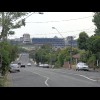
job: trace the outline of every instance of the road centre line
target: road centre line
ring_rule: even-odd
[[[40,74],[36,72],[34,72],[30,71],[33,73],[38,74],[38,75],[46,78],[45,83],[46,86],[49,87],[49,84],[47,83],[50,78],[46,76]]]

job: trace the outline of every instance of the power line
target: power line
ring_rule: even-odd
[[[94,29],[95,28],[88,28],[88,29],[76,30],[72,31],[60,32],[61,33],[66,33],[70,32],[83,31],[89,30],[91,31],[89,32],[94,32],[90,30]],[[38,35],[47,35],[45,34],[35,34]],[[59,34],[57,33],[48,33],[51,34]]]
[[[86,29],[78,30],[71,31],[63,32],[59,32],[62,33],[73,32],[79,31],[83,31],[93,29],[95,28],[88,28],[90,29]]]
[[[32,15],[36,13],[37,12],[34,12],[24,18],[25,19],[26,19]],[[38,14],[43,14],[43,12],[38,12]]]
[[[89,18],[94,16],[87,16],[89,17],[85,17],[74,19],[65,20],[57,21],[52,21],[40,22],[25,22],[28,23],[43,23],[56,22],[66,21],[70,21],[83,19]]]
[[[76,30],[72,31],[60,32],[61,33],[66,33],[71,32],[82,31],[90,30],[92,32],[91,30],[93,29],[94,31],[94,28],[88,28],[88,29]],[[59,34],[57,33],[49,33],[52,34]]]

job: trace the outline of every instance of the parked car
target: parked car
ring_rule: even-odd
[[[18,64],[10,64],[10,67],[9,72],[20,72],[20,68]]]
[[[47,64],[43,64],[43,68],[49,68],[49,65]]]
[[[88,65],[86,63],[80,62],[76,65],[76,71],[79,70],[77,71],[81,70],[85,70],[88,71],[89,69]]]
[[[28,63],[27,66],[31,66],[31,63]]]
[[[40,64],[39,67],[48,68],[49,68],[49,65],[47,64]]]

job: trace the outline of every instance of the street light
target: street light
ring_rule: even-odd
[[[64,38],[60,32],[59,32],[57,28],[53,27],[51,28],[54,29],[62,36],[63,40]]]
[[[51,28],[54,29],[61,35],[61,36],[64,41],[65,41],[63,36],[62,35],[58,30],[57,28],[53,27]],[[64,46],[65,48],[65,45]]]
[[[36,13],[34,12],[24,18],[24,20],[31,16],[32,15]],[[41,12],[38,12],[38,14],[42,14],[41,15],[45,13]]]
[[[70,48],[71,46],[70,51],[70,70],[72,67],[72,54],[73,50],[72,52],[73,44],[73,38],[75,38],[75,36],[71,36],[71,41]]]
[[[39,14],[45,14],[43,12],[39,12]]]

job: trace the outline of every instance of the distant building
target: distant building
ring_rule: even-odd
[[[13,45],[21,44],[20,43],[20,42],[18,38],[16,39],[10,39],[9,42]]]
[[[59,38],[55,37],[57,38],[32,38],[32,44],[34,44],[36,46],[40,47],[45,44],[48,44],[55,48],[64,48],[65,46],[65,42],[63,38]]]
[[[30,34],[23,34],[23,43],[28,44],[26,43],[31,43]]]
[[[71,46],[71,43],[73,47],[76,47],[77,45],[77,41],[73,39],[75,38],[73,36],[69,36],[65,38],[65,45],[67,46]]]
[[[16,38],[13,40],[20,42],[20,38]]]
[[[20,42],[23,42],[23,37],[20,37]]]

